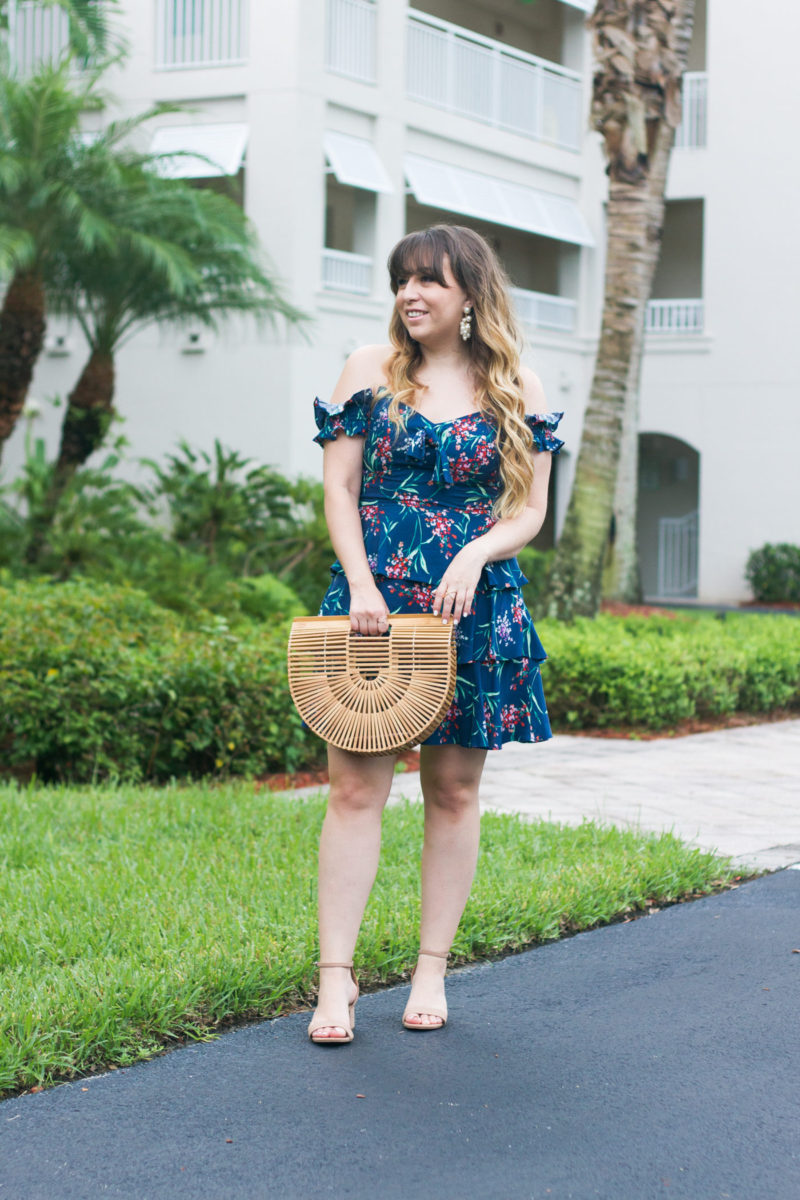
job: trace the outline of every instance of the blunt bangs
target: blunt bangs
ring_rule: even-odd
[[[395,246],[388,260],[388,268],[392,293],[397,293],[400,280],[409,278],[414,275],[430,275],[441,287],[446,287],[444,272],[444,257],[450,253],[446,238],[434,228],[421,231],[410,233]]]

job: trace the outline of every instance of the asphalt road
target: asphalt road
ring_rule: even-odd
[[[350,1046],[319,1048],[305,1041],[306,1014],[234,1031],[215,1042],[186,1048],[134,1067],[0,1104],[0,1200],[87,1200],[94,1197],[303,1200],[307,1197],[424,1200],[662,1200],[797,1200],[800,1195],[800,1021],[800,870],[789,869],[718,896],[674,907],[635,922],[610,926],[504,960],[452,974],[448,986],[450,1025],[440,1033],[410,1033],[399,1028],[405,988],[365,996],[357,1009],[356,1041]]]

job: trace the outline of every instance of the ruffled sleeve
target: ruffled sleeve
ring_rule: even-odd
[[[342,404],[334,405],[315,399],[314,406],[315,420],[319,431],[313,440],[322,446],[325,441],[335,440],[340,432],[350,437],[361,437],[366,436],[373,392],[369,388],[356,393]]]
[[[525,421],[532,433],[535,447],[541,451],[546,451],[557,454],[564,445],[564,441],[557,437],[554,432],[563,416],[563,411],[543,414],[529,414],[525,415]]]

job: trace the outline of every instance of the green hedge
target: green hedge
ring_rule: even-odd
[[[24,772],[33,768],[43,780],[150,779],[159,781],[206,775],[254,774],[295,769],[321,756],[320,742],[304,729],[287,696],[285,678],[287,623],[238,629],[234,635],[221,618],[210,618],[207,627],[187,632],[178,619],[136,590],[77,582],[25,585],[0,590],[0,763]]]
[[[180,619],[135,590],[77,581],[0,586],[0,766],[23,776],[32,771],[46,781],[141,780],[257,774],[302,768],[324,758],[322,743],[303,728],[288,695],[285,679],[286,623],[241,625],[233,632],[218,616],[199,628],[186,630]],[[748,614],[720,620],[710,616],[602,617],[566,625],[544,620],[538,627],[550,658],[543,670],[550,714],[555,730],[624,726],[664,729],[687,717],[715,716],[736,711],[761,712],[800,705],[800,618]]]
[[[787,616],[760,616],[753,614],[732,614],[725,617],[679,615],[582,618],[567,626],[545,620],[537,626],[550,659],[543,668],[548,706],[553,726],[562,729],[582,729],[626,725],[654,729],[666,728],[685,718],[718,716],[736,712],[760,713],[800,705],[800,620]]]

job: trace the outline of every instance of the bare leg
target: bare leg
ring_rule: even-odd
[[[365,758],[328,746],[330,793],[320,840],[318,897],[320,962],[342,963],[351,961],[365,907],[376,875],[380,848],[382,812],[389,794],[394,770],[395,757]],[[343,1036],[345,1028],[332,1023],[347,1012],[347,1003],[352,1002],[354,989],[348,970],[343,969],[320,970],[317,1013],[330,1015],[332,1024],[315,1031],[316,1038]]]
[[[486,751],[456,746],[421,747],[421,782],[425,806],[425,831],[422,858],[422,907],[420,945],[423,950],[446,951],[450,948],[470,892],[478,855],[480,827],[478,792]],[[413,1023],[438,1025],[442,1020],[426,1011],[426,1004],[435,1008],[444,1008],[444,976],[447,960],[424,956],[418,962],[406,1016]]]

